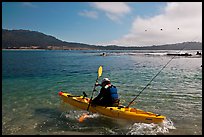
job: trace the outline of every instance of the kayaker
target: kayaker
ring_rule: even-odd
[[[91,103],[93,105],[97,105],[111,107],[111,106],[116,107],[119,105],[119,100],[120,102],[119,97],[117,92],[117,88],[111,84],[111,82],[108,78],[104,78],[101,83],[102,84],[96,83],[95,86],[101,86],[102,88],[101,87],[100,92],[97,97],[94,98]]]

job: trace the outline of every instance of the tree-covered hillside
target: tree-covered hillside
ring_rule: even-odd
[[[55,49],[65,49],[63,50],[74,49],[78,50],[85,49],[90,49],[97,50],[95,49],[108,50],[179,50],[183,49],[184,46],[186,51],[187,50],[202,50],[202,43],[200,42],[186,42],[174,44],[159,45],[148,46],[144,47],[140,47],[136,45],[133,47],[129,47],[113,45],[109,46],[100,46],[85,44],[81,43],[77,43],[62,41],[52,36],[44,34],[40,32],[27,30],[10,30],[2,29],[2,49]]]

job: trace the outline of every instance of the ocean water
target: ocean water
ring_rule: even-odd
[[[97,114],[91,114],[83,123],[79,123],[77,119],[86,111],[79,110],[71,106],[62,103],[58,95],[59,91],[69,92],[75,95],[82,95],[83,91],[90,97],[92,92],[93,86],[97,77],[97,69],[101,64],[103,67],[103,72],[100,80],[104,77],[109,77],[114,85],[118,88],[118,92],[123,105],[127,105],[147,84],[161,69],[172,57],[165,54],[170,52],[174,53],[178,51],[139,51],[135,50],[123,51],[94,51],[90,50],[70,51],[27,50],[2,50],[2,135],[9,135],[13,134],[24,135],[95,135],[187,135],[202,135],[202,56],[195,56],[196,51],[182,51],[192,53],[193,57],[175,57],[137,98],[131,106],[137,108],[166,116],[167,120],[161,124],[148,124],[110,118]],[[107,52],[107,56],[100,56],[102,52]],[[94,97],[98,94],[94,92]]]

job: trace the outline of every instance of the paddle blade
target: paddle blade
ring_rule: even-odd
[[[98,69],[98,79],[102,74],[102,67],[101,65]]]
[[[88,116],[87,112],[86,114],[85,112],[78,120],[79,122],[83,122]]]

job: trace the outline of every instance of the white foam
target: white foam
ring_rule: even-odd
[[[165,119],[163,123],[158,124],[150,123],[152,124],[140,123],[135,123],[128,128],[131,131],[127,132],[127,135],[155,135],[168,134],[170,129],[176,129],[173,124],[173,122],[169,119]]]

